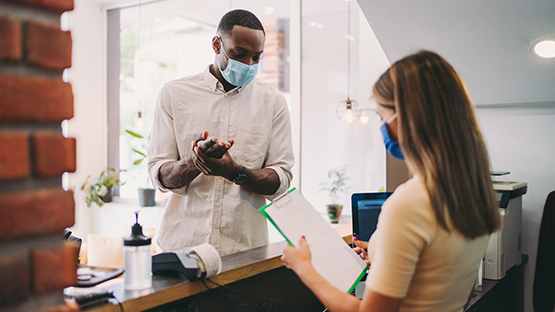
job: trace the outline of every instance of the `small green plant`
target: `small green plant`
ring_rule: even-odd
[[[340,196],[349,190],[345,182],[349,179],[346,175],[346,165],[330,169],[327,174],[329,181],[320,183],[320,188],[319,192],[327,192],[333,204],[337,204]]]
[[[138,165],[147,157],[146,152],[143,152],[133,148],[132,151],[139,155],[139,158],[133,162],[133,165]],[[139,139],[143,139],[145,138],[141,135],[137,133],[130,130],[125,130],[125,132],[134,137]]]
[[[126,170],[119,170],[112,168],[107,168],[100,173],[99,177],[94,179],[89,185],[90,174],[82,185],[80,189],[86,192],[85,202],[89,208],[94,202],[101,208],[105,202],[106,196],[111,194],[109,192],[111,188],[120,186],[125,184],[125,182],[121,182],[119,175],[120,173]]]

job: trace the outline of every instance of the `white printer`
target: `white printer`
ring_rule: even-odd
[[[494,181],[493,185],[496,192],[500,207],[503,223],[502,229],[492,234],[486,250],[483,265],[483,278],[487,279],[498,280],[503,278],[508,270],[516,265],[520,265],[522,260],[521,240],[522,232],[522,197],[527,191],[527,183],[521,182]]]

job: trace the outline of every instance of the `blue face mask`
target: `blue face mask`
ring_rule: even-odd
[[[387,127],[388,123],[389,125],[397,116],[396,112],[387,122],[383,123],[381,127],[380,128],[384,141],[385,147],[388,153],[397,158],[400,159],[404,160],[404,158],[399,142],[394,142],[391,138]]]
[[[256,75],[258,71],[258,64],[248,65],[245,64],[230,58],[225,51],[223,47],[223,43],[220,37],[221,48],[224,54],[228,58],[227,66],[223,71],[220,67],[219,69],[222,75],[226,81],[232,85],[237,86],[243,87],[249,84],[253,80]]]

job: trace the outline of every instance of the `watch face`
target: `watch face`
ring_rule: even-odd
[[[243,165],[243,168],[241,172],[232,180],[233,183],[237,183],[245,181],[247,178],[248,177],[246,168]]]
[[[242,173],[240,173],[237,177],[235,183],[242,182],[246,180],[247,179],[247,175]]]

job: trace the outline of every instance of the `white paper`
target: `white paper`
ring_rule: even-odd
[[[203,266],[206,273],[206,277],[210,277],[220,273],[222,265],[221,259],[218,252],[212,245],[208,244],[201,244],[188,249],[189,252],[194,252],[198,257],[201,261]]]
[[[348,292],[367,267],[365,263],[337,233],[330,225],[296,189],[289,193],[274,201],[275,202],[264,210],[266,212],[284,235],[295,247],[299,247],[300,238],[304,235],[310,248],[312,256],[312,264],[317,272],[333,286],[344,292]]]

